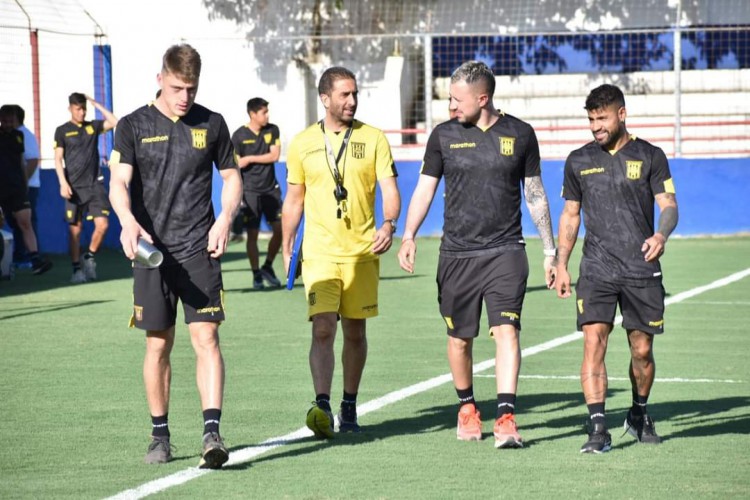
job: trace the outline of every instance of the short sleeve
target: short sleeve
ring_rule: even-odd
[[[382,131],[378,131],[376,147],[376,177],[379,180],[389,177],[397,177],[398,175],[392,155],[389,143]]]
[[[280,146],[280,132],[278,126],[274,125],[272,125],[272,138],[270,144],[273,146]]]
[[[231,140],[228,127],[224,119],[221,115],[216,115],[219,127],[217,140],[214,152],[214,156],[213,160],[218,170],[223,170],[238,167],[235,160],[234,149]]]
[[[426,147],[422,166],[419,173],[434,177],[441,178],[443,174],[443,161],[439,135],[439,127],[430,134]]]
[[[122,163],[131,165],[135,165],[134,133],[130,119],[126,117],[119,121],[116,129],[114,146],[110,158],[110,164],[115,165]]]
[[[23,129],[25,151],[24,152],[24,159],[27,160],[33,159],[37,159],[41,158],[38,143],[35,136],[31,131],[27,129]]]
[[[65,139],[65,135],[63,130],[62,127],[58,127],[55,131],[53,148],[55,149],[59,147],[64,148]]]
[[[305,184],[305,177],[299,152],[299,137],[296,137],[289,146],[287,153],[287,182],[291,184]]]
[[[539,144],[533,128],[530,128],[528,144],[525,150],[524,177],[536,177],[541,175],[540,158]]]
[[[574,162],[573,159],[573,154],[570,154],[567,159],[564,168],[563,188],[561,194],[562,197],[567,200],[581,202],[581,193],[580,184],[573,167]]]
[[[652,159],[650,185],[654,195],[665,193],[675,194],[675,189],[673,180],[670,171],[667,158],[665,154],[661,148],[655,148]]]

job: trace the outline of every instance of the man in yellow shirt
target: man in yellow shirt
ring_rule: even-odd
[[[335,425],[329,402],[335,361],[334,342],[340,316],[344,338],[343,353],[344,390],[339,416],[339,432],[359,432],[356,409],[356,399],[367,356],[366,319],[378,315],[379,255],[390,249],[400,211],[400,196],[396,180],[397,173],[388,143],[382,131],[354,119],[358,102],[358,90],[355,75],[345,67],[331,67],[322,74],[318,88],[320,99],[326,110],[325,118],[294,137],[287,154],[288,184],[282,211],[282,250],[287,274],[294,239],[303,213],[305,218],[302,273],[308,304],[308,315],[312,322],[312,342],[309,359],[316,399],[307,414],[307,425],[318,438],[332,438]],[[383,201],[384,223],[377,229],[375,218],[375,186],[380,186]]]

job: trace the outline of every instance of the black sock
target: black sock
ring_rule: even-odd
[[[516,394],[512,393],[497,393],[497,409],[496,418],[500,418],[505,414],[514,414]]]
[[[221,415],[221,409],[210,408],[203,411],[204,427],[204,435],[208,433],[213,432],[218,433]]]
[[[72,262],[73,272],[79,271],[81,270],[81,266],[80,261],[75,261],[77,262]]]
[[[37,261],[41,260],[40,256],[38,251],[36,252],[28,252],[27,255],[28,259],[33,263],[37,262]]]
[[[476,405],[473,392],[473,385],[466,389],[455,389],[459,400],[459,406],[462,407],[468,404],[472,404]]]
[[[168,425],[168,414],[161,416],[151,416],[152,424],[152,437],[169,437],[170,433]]]
[[[330,395],[322,393],[316,395],[316,403],[318,407],[322,409],[327,411],[331,411],[330,402]]]
[[[595,403],[587,405],[590,417],[591,424],[605,424],[605,401],[600,403]]]
[[[646,407],[648,399],[648,396],[642,396],[636,394],[633,399],[631,409],[631,413],[635,416],[641,416],[646,414]]]
[[[271,261],[267,260],[266,260],[263,266],[263,267],[272,268],[273,265]]]
[[[340,408],[342,416],[345,420],[350,421],[356,418],[356,405],[357,393],[348,393],[344,390]]]

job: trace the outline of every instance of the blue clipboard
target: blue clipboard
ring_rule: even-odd
[[[301,271],[302,244],[304,233],[304,226],[305,220],[303,215],[298,226],[292,251],[286,285],[287,290],[293,290],[295,279],[300,276]]]

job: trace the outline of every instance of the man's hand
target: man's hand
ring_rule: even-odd
[[[415,241],[411,238],[407,238],[402,240],[401,246],[398,253],[398,259],[401,268],[407,272],[412,273],[414,272],[414,267],[417,249]]]
[[[134,217],[130,217],[129,219],[120,221],[122,229],[120,237],[120,241],[125,254],[130,260],[134,260],[137,252],[138,241],[140,237],[149,243],[153,244],[153,240],[150,234],[145,231],[138,223]]]
[[[551,289],[555,287],[557,259],[553,256],[545,256],[543,264],[544,269],[545,273],[545,281],[548,289]]]
[[[71,186],[66,182],[64,181],[60,183],[60,193],[63,198],[67,200],[71,199],[73,195],[73,192]]]
[[[556,269],[556,273],[554,283],[554,287],[556,291],[559,298],[567,298],[571,296],[571,280],[570,276],[566,267],[558,264]]]
[[[222,212],[210,229],[208,235],[208,243],[207,250],[212,258],[220,258],[225,252],[228,244],[231,222]]]
[[[657,232],[651,237],[645,240],[642,246],[641,250],[644,254],[644,258],[647,263],[658,259],[664,252],[666,242],[666,238],[661,234]]]
[[[373,253],[379,255],[388,251],[392,245],[393,232],[390,223],[384,224],[376,232],[373,238],[374,243],[372,250]]]

